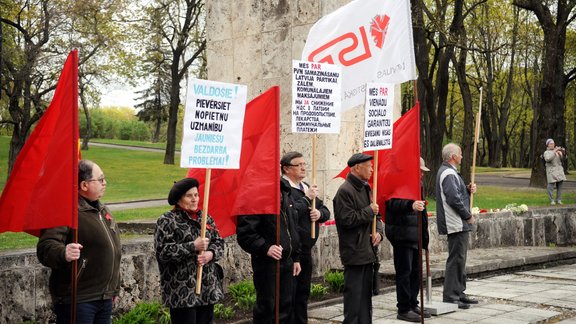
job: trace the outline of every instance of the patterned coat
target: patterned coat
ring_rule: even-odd
[[[191,217],[183,210],[177,208],[173,210],[165,213],[158,219],[155,234],[155,250],[160,272],[162,300],[167,307],[174,308],[194,307],[204,305],[215,304],[222,300],[224,296],[222,284],[223,276],[223,269],[215,262],[222,257],[224,249],[224,241],[220,236],[213,219],[208,215],[206,230],[206,237],[211,239],[207,250],[214,252],[213,261],[203,266],[201,295],[195,295],[197,270],[197,253],[194,247],[194,240],[200,235],[202,211]]]

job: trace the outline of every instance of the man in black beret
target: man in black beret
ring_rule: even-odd
[[[356,153],[347,161],[350,171],[345,181],[338,190],[333,200],[335,218],[339,240],[339,248],[341,261],[344,266],[344,323],[353,323],[364,324],[372,322],[372,301],[374,265],[377,261],[377,247],[383,239],[383,228],[378,205],[371,200],[371,189],[368,183],[373,171],[372,162],[373,156],[361,153]],[[377,218],[376,235],[372,237],[372,223],[375,217]]]

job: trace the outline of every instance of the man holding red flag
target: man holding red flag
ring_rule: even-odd
[[[280,283],[278,317],[278,323],[290,323],[293,299],[293,277],[299,275],[301,270],[299,260],[300,244],[295,222],[296,216],[296,211],[293,206],[290,186],[286,180],[280,179],[280,224],[276,223],[277,215],[238,215],[236,232],[238,243],[243,250],[251,254],[251,262],[253,270],[253,280],[256,291],[256,302],[253,309],[253,324],[267,324],[275,322],[276,275],[277,261],[280,261]],[[280,244],[277,244],[277,229],[280,234]]]
[[[396,319],[412,322],[421,322],[420,316],[423,308],[418,306],[418,297],[420,289],[421,274],[419,272],[419,264],[421,260],[419,256],[419,217],[422,216],[422,231],[421,235],[422,248],[427,250],[429,241],[428,222],[426,208],[426,202],[420,199],[409,199],[393,198],[386,201],[385,228],[385,233],[393,248],[393,258],[396,275],[395,277],[398,313]],[[424,160],[420,157],[420,177],[423,178],[423,172],[431,171],[426,166]],[[430,313],[424,310],[424,318],[432,317]]]
[[[363,324],[372,323],[372,301],[374,270],[373,266],[377,261],[376,249],[383,238],[383,227],[380,218],[378,205],[371,201],[371,189],[368,183],[373,171],[372,162],[373,156],[361,153],[356,153],[347,162],[350,172],[347,176],[345,182],[341,185],[333,199],[334,207],[334,212],[339,241],[339,248],[341,261],[344,266],[344,324],[352,323]],[[378,218],[376,235],[372,237],[372,224],[374,217]]]
[[[118,296],[120,285],[120,270],[121,250],[119,230],[108,209],[100,200],[106,189],[106,179],[100,167],[91,161],[82,159],[78,164],[78,243],[74,243],[73,231],[67,226],[43,230],[37,246],[37,256],[42,264],[52,269],[49,282],[50,291],[58,324],[70,323],[71,281],[72,261],[79,260],[79,268],[77,276],[77,323],[110,323],[113,304],[113,299]]]

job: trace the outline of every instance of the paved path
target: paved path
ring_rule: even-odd
[[[481,278],[468,280],[466,293],[480,300],[479,305],[473,305],[469,310],[461,310],[433,317],[424,321],[432,323],[483,323],[506,324],[535,323],[576,323],[576,264],[561,264],[576,262],[576,248],[522,247],[496,249],[480,249],[470,250],[467,270],[470,276],[482,276]],[[388,290],[373,298],[373,323],[406,323],[396,319],[396,298],[394,290]],[[341,323],[343,319],[343,303],[339,301],[332,305],[316,307],[310,310],[311,323]],[[442,287],[438,285],[432,288],[432,301],[439,302],[442,298]],[[446,254],[431,256],[436,264],[443,264]],[[557,266],[544,266],[545,262],[559,262]],[[486,270],[497,271],[504,274],[486,274]],[[390,272],[391,264],[383,267],[383,272]],[[436,277],[444,275],[436,270]]]

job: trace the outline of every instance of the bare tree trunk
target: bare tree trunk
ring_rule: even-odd
[[[81,78],[79,78],[79,95],[81,103],[86,119],[86,133],[85,133],[82,141],[81,150],[89,150],[89,141],[92,137],[92,124],[91,115],[87,105],[87,101],[85,97],[85,89],[84,84]]]

